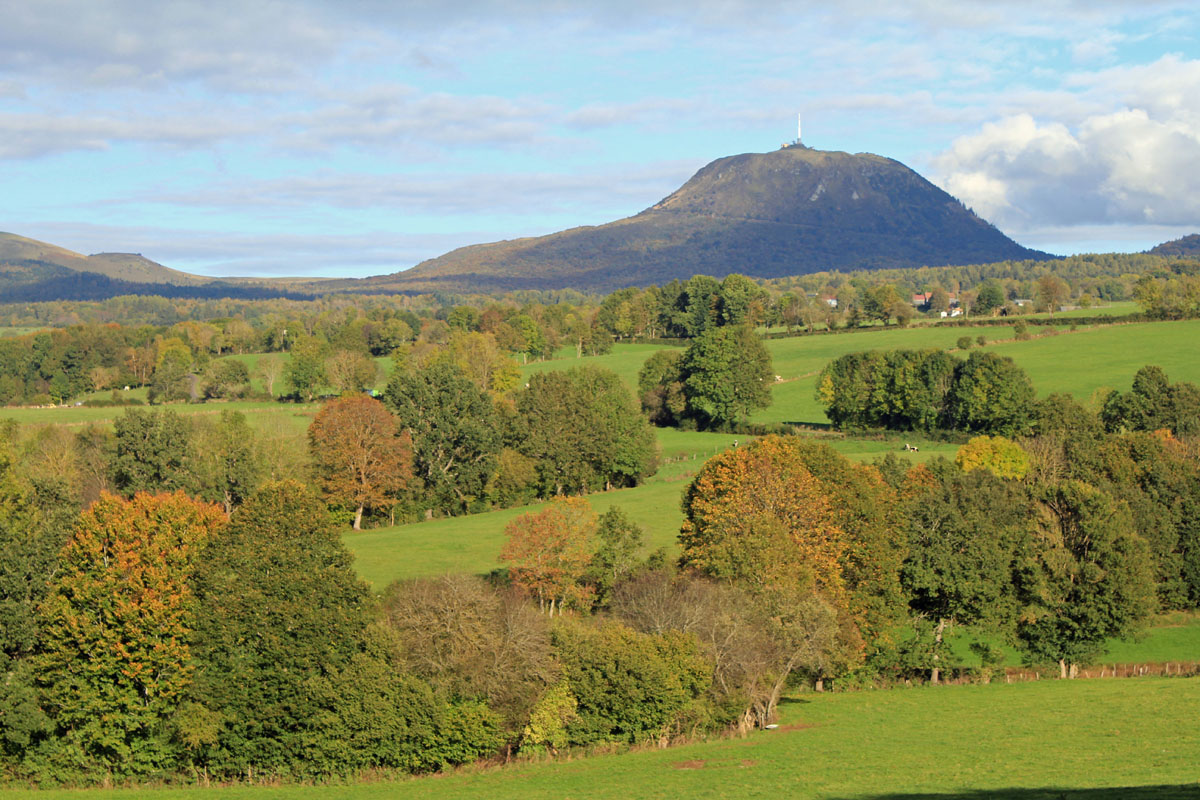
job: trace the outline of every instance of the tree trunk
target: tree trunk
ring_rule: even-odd
[[[948,620],[944,618],[940,618],[938,624],[935,629],[935,644],[933,656],[932,655],[933,666],[931,670],[931,684],[938,685],[940,677],[940,654],[944,633]]]
[[[353,526],[353,530],[357,531],[361,530],[361,521],[363,514],[364,508],[361,504],[357,509],[355,515]]]

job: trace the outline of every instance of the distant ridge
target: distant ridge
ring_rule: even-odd
[[[1154,255],[1196,258],[1200,258],[1200,234],[1190,234],[1179,239],[1159,244],[1147,252]]]
[[[674,193],[635,216],[598,226],[575,228],[550,235],[464,247],[417,265],[408,271],[351,282],[334,281],[321,286],[352,291],[482,291],[571,288],[596,291],[663,283],[701,273],[721,277],[734,271],[763,279],[833,269],[859,269],[955,265],[1053,257],[1021,246],[905,165],[876,155],[821,151],[796,145],[767,153],[731,156],[709,163]]]
[[[154,295],[166,297],[262,299],[276,297],[307,299],[313,295],[300,288],[264,279],[220,279],[198,276],[165,267],[139,254],[121,253],[103,253],[86,256],[61,247],[10,233],[0,232],[0,302],[33,302],[59,300],[101,300],[120,295]]]
[[[96,273],[117,280],[144,283],[162,283],[176,285],[200,285],[213,280],[165,267],[138,254],[124,253],[102,253],[86,256],[61,247],[10,233],[0,232],[0,265],[25,264],[31,266],[39,263],[57,266],[75,272]]]

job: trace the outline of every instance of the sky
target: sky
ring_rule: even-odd
[[[164,265],[205,275],[362,276],[395,272],[462,245],[535,235],[627,217],[666,197],[705,164],[724,155],[771,150],[795,137],[797,113],[803,116],[803,143],[819,149],[874,153],[900,160],[951,193],[1022,244],[1055,253],[1137,251],[1200,230],[1200,3],[1093,0],[789,3],[771,0],[509,1],[303,0],[0,0],[0,229],[83,252],[138,252]]]

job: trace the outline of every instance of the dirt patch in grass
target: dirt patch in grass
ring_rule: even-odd
[[[675,763],[671,766],[675,769],[686,770],[702,769],[707,763],[703,760],[689,760]]]

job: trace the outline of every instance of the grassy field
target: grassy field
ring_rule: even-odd
[[[556,354],[556,358],[550,360],[531,362],[521,367],[522,376],[526,380],[534,373],[566,369],[581,365],[593,365],[609,369],[616,373],[631,391],[636,392],[638,372],[646,359],[655,352],[672,348],[662,345],[636,343],[632,344],[616,344],[610,354],[575,359],[575,348],[562,348]]]
[[[467,516],[434,520],[346,534],[345,542],[355,555],[358,573],[378,590],[397,579],[461,572],[485,574],[501,566],[497,558],[503,545],[505,525],[517,515],[542,508],[542,503]],[[706,459],[746,437],[732,435],[656,429],[664,462],[657,473],[641,486],[589,495],[586,499],[599,514],[617,506],[646,531],[643,556],[661,547],[676,553],[676,540],[683,517],[680,503],[684,488]],[[923,461],[936,455],[953,456],[956,446],[911,439],[921,449],[916,453],[904,453],[897,441],[829,438],[821,440],[855,460],[871,460],[889,451]]]
[[[817,800],[1176,800],[1200,796],[1200,678],[1143,678],[919,688],[837,694],[803,694],[787,699],[781,706],[781,728],[738,739],[722,739],[664,749],[649,749],[488,769],[473,768],[442,776],[344,785],[64,791],[7,791],[5,797],[45,800],[267,800],[272,797],[329,800],[504,798],[516,800],[611,799],[772,797]]]
[[[201,415],[216,415],[225,410],[239,411],[245,414],[250,425],[256,427],[283,424],[301,436],[318,408],[318,404],[299,404],[262,401],[230,401],[195,404],[172,404],[165,407],[182,416]],[[0,408],[0,418],[11,418],[24,425],[39,425],[54,424],[80,426],[89,424],[108,425],[125,413],[125,407],[110,407],[93,408],[79,407],[24,408]],[[164,406],[134,406],[142,410],[164,408]]]
[[[1127,390],[1137,369],[1151,363],[1162,367],[1173,381],[1200,382],[1200,360],[1194,356],[1200,348],[1200,321],[1188,321],[1085,327],[1021,341],[1013,340],[1011,328],[920,328],[863,333],[778,339],[767,342],[777,372],[785,381],[774,386],[772,406],[751,417],[756,423],[789,422],[824,424],[828,421],[815,395],[817,373],[831,360],[852,351],[898,348],[914,349],[928,347],[953,348],[959,336],[986,336],[989,350],[1013,358],[1029,375],[1040,396],[1066,391],[1085,403],[1099,389]]]

